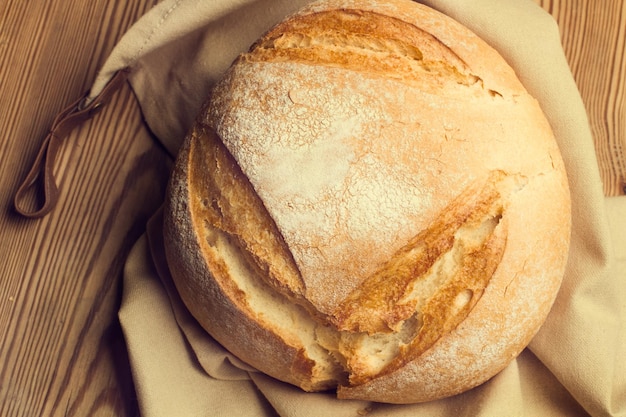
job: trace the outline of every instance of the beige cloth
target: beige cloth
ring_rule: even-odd
[[[585,110],[562,51],[558,29],[553,19],[531,0],[479,0],[471,2],[448,0],[427,0],[426,4],[447,13],[471,28],[501,52],[517,72],[529,91],[540,101],[554,129],[567,166],[573,199],[573,232],[570,259],[562,289],[546,323],[530,345],[508,368],[480,387],[449,399],[417,405],[396,406],[354,401],[339,401],[328,393],[308,394],[258,373],[230,355],[195,323],[174,292],[162,251],[159,213],[150,224],[147,234],[138,241],[126,264],[123,301],[119,314],[127,343],[141,411],[144,417],[173,416],[509,416],[626,416],[626,241],[626,197],[604,198]],[[148,126],[174,155],[209,89],[239,51],[245,50],[265,29],[303,4],[305,0],[163,0],[133,26],[115,49],[92,88],[94,97],[117,69],[132,66],[131,83],[141,105]]]

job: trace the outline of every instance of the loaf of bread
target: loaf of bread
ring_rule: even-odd
[[[336,390],[338,397],[392,403],[415,403],[451,396],[481,384],[503,369],[524,349],[544,321],[557,294],[565,268],[570,238],[570,199],[564,167],[553,133],[537,101],[533,99],[501,56],[472,32],[447,16],[409,0],[322,0],[311,4],[272,28],[235,62],[214,89],[180,151],[168,190],[164,228],[166,251],[174,283],[188,309],[209,334],[237,357],[268,375],[308,391]]]

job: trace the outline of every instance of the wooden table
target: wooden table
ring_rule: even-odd
[[[57,112],[80,95],[91,85],[96,73],[121,35],[158,0],[111,1],[107,0],[0,0],[0,205],[0,416],[136,416],[138,409],[123,337],[115,314],[120,303],[122,269],[129,250],[144,229],[145,222],[161,202],[171,160],[156,143],[142,123],[140,112],[128,86],[123,88],[101,114],[70,134],[59,153],[56,175],[62,185],[60,203],[53,213],[41,220],[27,220],[13,213],[12,197],[33,160],[39,145]],[[562,30],[564,48],[588,109],[606,195],[624,194],[626,131],[626,58],[624,41],[626,29],[626,0],[534,0],[555,16]]]

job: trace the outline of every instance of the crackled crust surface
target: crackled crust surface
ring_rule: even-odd
[[[461,25],[422,5],[400,0],[374,3],[359,1],[319,1],[272,29],[236,61],[213,92],[177,162],[166,214],[166,245],[174,279],[190,311],[219,342],[245,361],[275,377],[311,391],[339,387],[339,397],[399,403],[425,401],[457,393],[490,379],[523,349],[545,318],[560,284],[569,244],[569,196],[562,162],[548,123],[538,106],[499,55]]]

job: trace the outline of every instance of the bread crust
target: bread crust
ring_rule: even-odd
[[[164,207],[164,241],[169,268],[181,298],[198,321],[213,337],[230,351],[244,361],[269,374],[283,375],[283,380],[311,391],[317,391],[336,386],[337,381],[316,381],[313,361],[303,354],[303,346],[296,337],[289,341],[284,335],[277,335],[274,329],[260,318],[257,312],[250,308],[247,294],[232,281],[233,269],[241,268],[251,275],[262,275],[253,261],[244,257],[242,249],[237,246],[241,241],[227,230],[207,227],[206,205],[210,203],[211,196],[206,193],[205,174],[208,170],[206,165],[221,166],[225,177],[245,182],[225,149],[219,143],[214,133],[198,124],[180,149],[168,189],[169,196]],[[231,249],[243,258],[233,259],[218,251],[232,243]],[[204,151],[211,146],[213,159]],[[264,358],[262,363],[258,362],[259,358]]]
[[[527,94],[513,71],[496,52],[463,26],[431,9],[411,1],[324,0],[308,6],[272,29],[235,62],[216,88],[180,152],[168,191],[164,223],[166,252],[174,281],[187,307],[209,333],[235,355],[269,375],[312,392],[337,387],[338,397],[397,403],[423,402],[460,393],[491,378],[519,354],[544,322],[560,286],[569,248],[570,202],[565,171],[554,136],[537,102]]]

